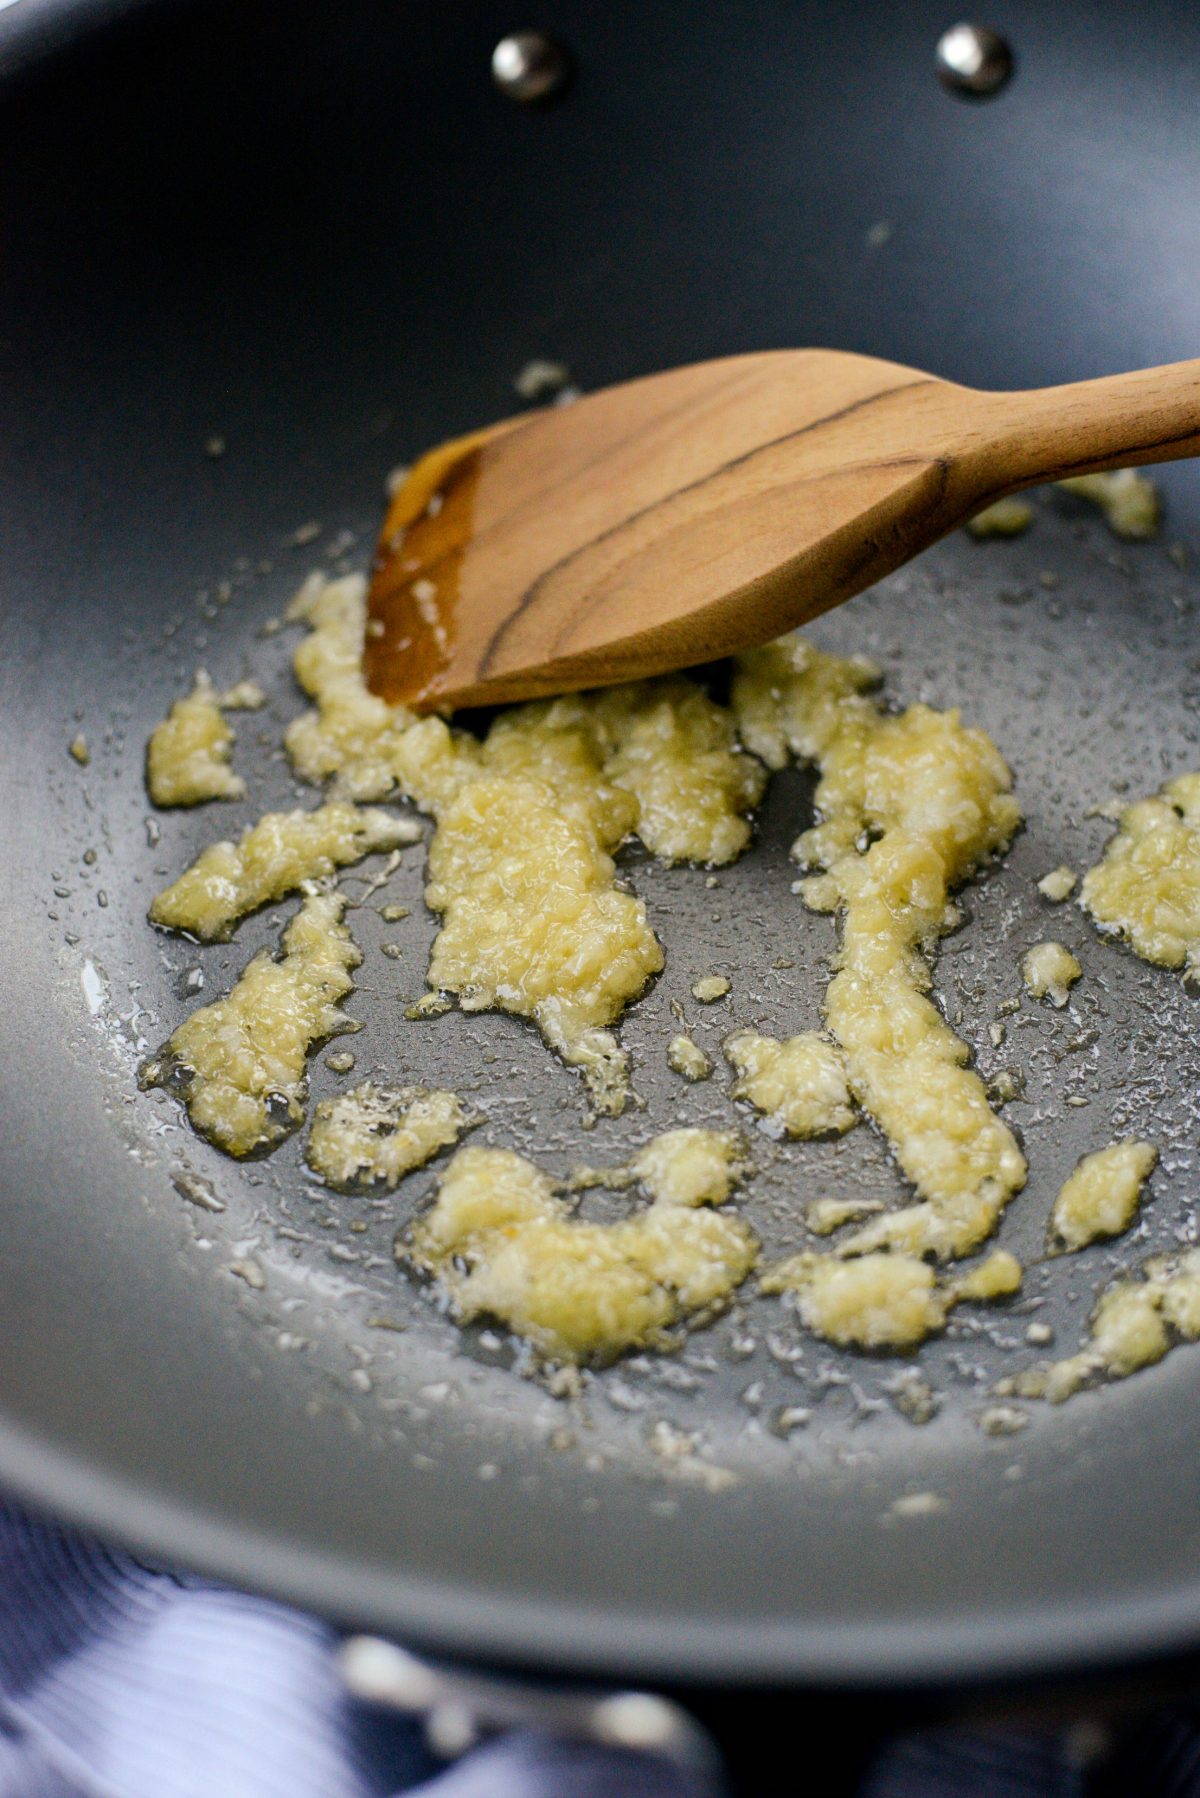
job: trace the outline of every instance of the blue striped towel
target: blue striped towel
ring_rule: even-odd
[[[158,1568],[14,1506],[0,1506],[0,1798],[390,1798],[401,1793],[427,1798],[631,1798],[729,1798],[708,1779],[652,1759],[517,1734],[495,1739],[450,1765],[433,1758],[418,1724],[354,1701],[345,1691],[336,1666],[340,1636],[326,1622],[202,1578]],[[884,1749],[860,1790],[860,1798],[1081,1798],[1085,1786],[1081,1762],[1068,1735],[939,1732],[901,1738]],[[1200,1729],[1176,1716],[1137,1747],[1138,1792],[1200,1798]],[[792,1790],[771,1778],[761,1793]]]

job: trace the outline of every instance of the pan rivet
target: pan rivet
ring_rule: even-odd
[[[592,1734],[597,1741],[635,1751],[663,1753],[680,1737],[680,1714],[672,1704],[652,1694],[632,1691],[618,1693],[599,1701],[592,1712]]]
[[[508,34],[496,44],[491,61],[492,74],[495,85],[504,96],[524,104],[547,101],[563,91],[570,77],[571,62],[567,52],[557,41],[541,31],[523,30]]]
[[[1005,39],[988,27],[962,21],[948,29],[937,42],[936,62],[939,79],[948,90],[967,98],[989,97],[997,93],[1011,77],[1014,65],[1013,53]]]
[[[479,1736],[474,1719],[466,1706],[453,1700],[448,1700],[435,1706],[426,1718],[425,1729],[427,1742],[434,1753],[442,1759],[456,1759],[477,1744]]]

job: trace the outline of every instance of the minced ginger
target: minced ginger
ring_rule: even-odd
[[[1051,1243],[1074,1252],[1095,1241],[1121,1234],[1134,1221],[1143,1187],[1157,1161],[1157,1151],[1149,1142],[1131,1140],[1115,1143],[1083,1158],[1061,1189],[1052,1209],[1049,1232]]]
[[[318,703],[287,730],[287,748],[299,773],[360,800],[402,791],[436,818],[427,900],[443,921],[430,958],[429,986],[455,994],[465,1010],[497,1008],[532,1018],[564,1060],[583,1069],[598,1109],[620,1111],[627,1092],[627,1063],[609,1028],[663,963],[642,902],[619,887],[611,852],[635,832],[660,859],[722,863],[739,855],[750,837],[746,814],[761,796],[765,771],[737,745],[732,716],[683,676],[512,708],[499,716],[482,742],[434,717],[420,720],[371,696],[361,675],[366,583],[354,577],[327,584],[315,580],[303,588],[291,612],[311,627],[294,658],[298,679]]]
[[[188,870],[153,900],[148,915],[158,926],[185,931],[204,941],[226,941],[241,917],[345,866],[355,864],[369,854],[413,843],[424,834],[417,821],[342,801],[332,801],[313,810],[266,814],[235,842],[223,840],[206,848]]]
[[[939,713],[920,703],[897,715],[886,714],[867,691],[879,678],[868,662],[830,657],[794,636],[740,658],[732,698],[744,742],[774,769],[791,754],[821,769],[814,802],[820,822],[795,845],[798,857],[817,872],[802,888],[809,907],[843,913],[838,965],[826,996],[826,1023],[845,1055],[848,1091],[885,1133],[920,1202],[883,1215],[852,1234],[836,1251],[847,1256],[888,1249],[945,1260],[966,1256],[992,1233],[1009,1198],[1025,1184],[1026,1164],[1013,1135],[994,1113],[980,1077],[966,1065],[968,1052],[929,999],[929,955],[952,918],[949,896],[984,860],[1006,848],[1021,819],[1007,767],[987,735],[962,725],[957,712]]]
[[[769,1126],[796,1139],[832,1133],[843,1134],[857,1121],[847,1087],[844,1057],[838,1046],[815,1032],[806,1032],[784,1041],[746,1031],[734,1034],[724,1045],[724,1053],[739,1075],[731,1090],[734,1099],[745,1099],[766,1116]]]
[[[309,896],[283,934],[280,959],[265,952],[253,958],[227,996],[193,1012],[174,1032],[157,1058],[142,1070],[143,1085],[166,1085],[182,1098],[195,1129],[231,1155],[240,1157],[277,1143],[303,1120],[307,1055],[317,1043],[352,1026],[339,1004],[352,988],[351,973],[362,957],[341,920],[345,901],[339,894]]]
[[[161,807],[193,805],[213,799],[238,799],[245,795],[245,783],[232,771],[231,760],[234,734],[223,712],[234,709],[256,709],[264,703],[264,694],[254,682],[245,681],[219,695],[205,669],[197,670],[192,692],[174,704],[167,716],[152,734],[147,747],[147,784],[152,802]]]
[[[368,1185],[394,1187],[406,1174],[430,1161],[440,1150],[453,1144],[472,1122],[454,1092],[413,1087],[385,1088],[369,1081],[316,1106],[305,1154],[308,1164],[327,1184],[342,1190]]]
[[[1080,897],[1082,905],[1100,927],[1121,936],[1146,961],[1194,974],[1200,964],[1200,773],[1187,773],[1172,780],[1155,796],[1126,807],[1119,815],[1117,832],[1109,842],[1099,863],[1085,874]]]
[[[442,1177],[434,1204],[397,1244],[397,1256],[437,1279],[461,1320],[494,1315],[549,1358],[566,1361],[605,1360],[636,1346],[666,1346],[672,1327],[713,1314],[748,1275],[758,1256],[758,1244],[748,1225],[732,1212],[717,1210],[745,1171],[736,1135],[695,1128],[675,1130],[652,1141],[612,1183],[631,1173],[650,1196],[650,1205],[614,1225],[580,1220],[547,1174],[525,1158],[509,1150],[469,1147],[457,1152]]]

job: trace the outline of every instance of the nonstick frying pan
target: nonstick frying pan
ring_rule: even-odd
[[[835,1354],[803,1336],[777,1301],[749,1297],[677,1356],[633,1358],[588,1381],[580,1401],[552,1398],[499,1331],[460,1332],[392,1262],[391,1237],[431,1186],[427,1171],[382,1204],[336,1198],[305,1180],[296,1139],[271,1159],[237,1167],[191,1136],[171,1099],[136,1092],[135,1064],[204,993],[217,992],[277,930],[283,906],[205,951],[149,931],[146,902],[204,841],[297,792],[274,745],[299,704],[277,618],[307,569],[366,560],[388,468],[429,442],[513,409],[512,378],[532,356],[561,358],[584,387],[731,350],[817,343],[873,352],[980,385],[1029,386],[1194,355],[1200,335],[1200,17],[1163,3],[998,7],[1018,74],[992,102],[964,104],[934,78],[939,5],[549,1],[539,20],[573,51],[577,77],[558,105],[525,109],[493,91],[488,57],[514,17],[485,0],[349,0],[324,8],[203,0],[115,7],[21,2],[0,14],[0,730],[3,734],[0,1480],[36,1502],[151,1551],[443,1651],[622,1677],[881,1685],[1068,1669],[1194,1646],[1200,1635],[1198,1349],[992,1437],[977,1422],[995,1378],[1034,1358],[1025,1328],[1046,1321],[1067,1353],[1111,1269],[1193,1237],[1199,1068],[1196,997],[1037,898],[1033,882],[1053,865],[1094,861],[1109,829],[1089,808],[1198,764],[1197,580],[1181,553],[1200,507],[1194,466],[1164,472],[1170,527],[1160,544],[1122,547],[1078,501],[1047,496],[1027,538],[983,547],[959,535],[819,627],[821,642],[876,655],[895,699],[962,705],[1012,761],[1029,823],[1003,867],[966,892],[969,924],[942,946],[935,989],[989,1076],[1015,1066],[1026,1087],[1009,1109],[1032,1166],[999,1240],[1031,1263],[1025,1296],[1009,1310],[966,1314],[919,1358],[938,1413],[916,1425],[897,1362]],[[432,931],[412,851],[386,893],[414,914],[397,926],[362,908],[356,1074],[450,1083],[487,1113],[486,1133],[556,1168],[611,1158],[676,1122],[731,1122],[725,1075],[686,1090],[663,1060],[676,1002],[710,1051],[736,1022],[784,1033],[815,1024],[833,930],[792,896],[787,848],[811,808],[811,781],[792,773],[773,782],[752,855],[719,876],[624,858],[667,946],[667,970],[623,1026],[645,1108],[587,1130],[581,1091],[525,1025],[499,1015],[408,1023]],[[220,682],[253,672],[269,689],[268,711],[240,722],[248,804],[147,820],[142,743],[200,663]],[[1163,1153],[1145,1223],[1113,1249],[1042,1263],[1048,1204],[1079,1154],[1129,1132],[1151,1135]],[[743,1203],[772,1251],[796,1240],[802,1202],[825,1192],[901,1196],[882,1143],[867,1127],[834,1144],[780,1145],[751,1132],[759,1174]],[[985,1026],[1019,989],[1019,956],[1046,933],[1078,949],[1086,974],[1064,1014],[1023,1001],[998,1049]],[[731,1000],[705,1011],[689,987],[714,969],[732,978]],[[318,1056],[314,1097],[341,1084]]]

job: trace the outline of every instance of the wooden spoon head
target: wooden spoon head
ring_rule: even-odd
[[[512,421],[440,447],[417,463],[391,503],[372,575],[365,660],[367,684],[385,699],[427,709],[508,701],[629,679],[704,662],[768,640],[860,591],[952,527],[984,498],[970,455],[964,455],[989,397],[888,362],[835,352],[798,351],[747,355],[690,366],[597,392],[570,406]]]

